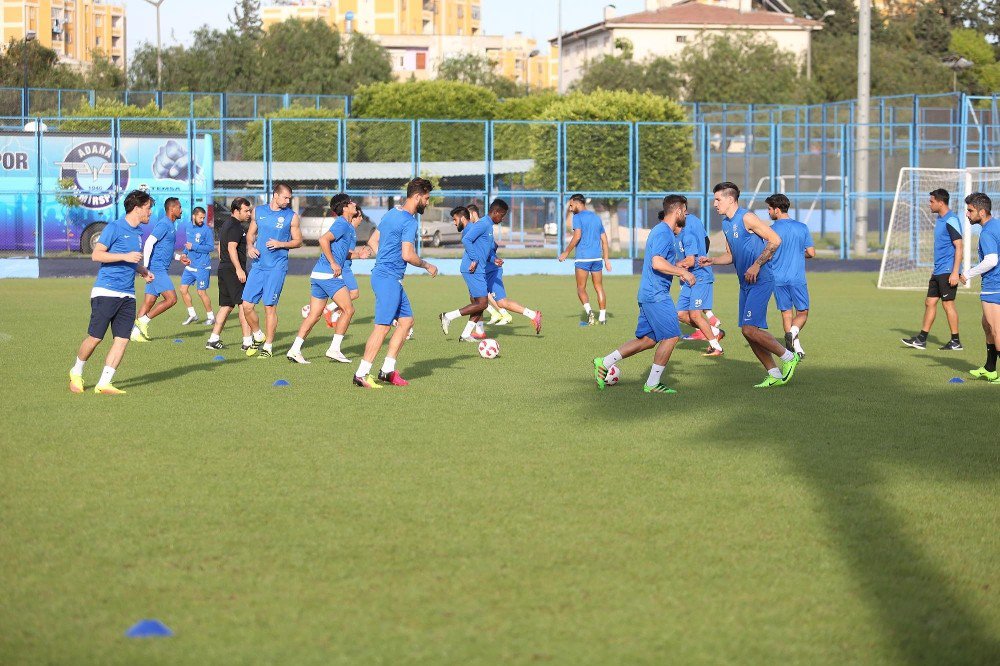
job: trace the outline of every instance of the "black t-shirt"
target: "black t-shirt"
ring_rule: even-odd
[[[245,268],[247,262],[246,245],[246,238],[247,228],[235,220],[231,220],[222,231],[220,238],[220,269],[224,267],[233,267],[229,252],[229,243],[237,242],[237,255],[239,259],[241,267]]]

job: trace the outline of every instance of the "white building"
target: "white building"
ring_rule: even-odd
[[[646,11],[618,17],[611,8],[606,8],[603,21],[563,34],[563,89],[581,77],[586,63],[602,56],[616,54],[616,40],[625,39],[633,46],[633,60],[640,61],[653,57],[676,58],[686,46],[702,34],[722,34],[739,31],[755,33],[771,38],[782,49],[792,53],[804,64],[807,60],[813,31],[822,29],[822,22],[795,17],[783,0],[646,0]],[[558,40],[554,39],[550,41],[554,46]]]

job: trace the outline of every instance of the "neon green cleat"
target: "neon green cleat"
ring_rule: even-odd
[[[98,394],[109,395],[125,395],[126,391],[118,389],[109,383],[109,384],[102,385],[98,384],[94,389],[94,393]]]
[[[79,394],[83,393],[85,389],[82,375],[75,374],[71,371],[69,374],[70,380],[70,392]]]
[[[784,361],[780,363],[780,369],[783,377],[779,380],[777,385],[782,386],[788,383],[791,379],[797,366],[800,362],[800,358],[797,354],[793,354],[792,360],[786,362]]]
[[[970,375],[975,378],[990,381],[996,381],[1000,376],[1000,372],[995,371],[993,372],[987,371],[984,366],[970,371]]]
[[[603,364],[603,357],[595,357],[593,361],[594,365],[594,374],[598,389],[599,390],[603,390],[606,386],[605,380],[608,371]]]
[[[774,377],[769,374],[761,383],[754,385],[754,388],[767,388],[782,385],[782,380],[778,378]]]
[[[676,394],[677,391],[668,387],[661,383],[659,383],[654,386],[644,385],[643,389],[644,393],[657,393]]]
[[[145,323],[138,319],[135,320],[135,326],[141,334],[146,340],[151,340],[148,330],[148,323]]]
[[[1000,373],[996,372],[992,373],[991,372],[992,376],[987,378],[990,384],[1000,384]]]
[[[143,336],[140,330],[135,326],[134,326],[131,332],[130,337],[130,341],[142,343],[150,340]]]

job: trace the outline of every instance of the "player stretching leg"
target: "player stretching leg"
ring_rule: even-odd
[[[603,390],[608,370],[624,358],[655,347],[653,364],[643,390],[647,393],[677,393],[662,383],[662,375],[680,336],[679,320],[670,293],[673,276],[679,276],[682,281],[690,286],[696,283],[695,275],[677,265],[677,249],[674,235],[684,220],[684,210],[680,203],[668,196],[664,202],[666,210],[662,220],[650,233],[647,241],[642,274],[637,296],[639,312],[635,338],[604,357],[598,357],[593,360],[595,379],[599,390]]]
[[[461,265],[461,273],[466,283],[471,303],[454,311],[444,312],[439,315],[442,331],[447,337],[451,321],[467,315],[469,320],[460,337],[460,341],[476,341],[476,328],[487,306],[487,282],[485,274],[487,259],[493,246],[493,224],[486,219],[474,223],[470,222],[468,209],[460,206],[453,209],[451,215],[456,228],[461,232],[464,249]]]
[[[806,357],[799,338],[800,332],[807,322],[810,302],[806,279],[805,259],[815,258],[815,250],[808,226],[789,217],[790,200],[781,193],[772,195],[766,199],[769,217],[774,221],[772,229],[782,240],[772,262],[775,281],[775,301],[780,312],[785,333],[785,347],[796,352],[801,360]]]
[[[374,328],[366,344],[364,356],[353,378],[353,383],[362,388],[382,388],[370,374],[375,359],[392,327],[394,319],[398,324],[390,339],[385,361],[378,375],[379,381],[398,386],[409,385],[396,369],[396,361],[413,324],[413,315],[409,300],[403,288],[403,281],[407,264],[426,270],[433,277],[438,274],[438,269],[418,256],[416,252],[418,225],[415,215],[422,214],[429,202],[433,184],[422,178],[415,178],[408,183],[406,199],[403,206],[387,212],[368,244],[377,252],[371,278],[371,283],[375,298]]]
[[[140,309],[130,336],[133,341],[142,342],[150,340],[148,326],[151,320],[174,306],[178,300],[168,271],[173,258],[176,235],[176,222],[182,215],[182,207],[178,198],[171,197],[164,201],[165,216],[155,224],[144,246],[144,264],[157,277],[154,281],[146,285],[144,302]],[[161,303],[155,304],[159,296],[164,297]]]
[[[1000,268],[997,261],[1000,256],[1000,221],[993,219],[991,214],[992,204],[991,200],[985,193],[973,193],[966,197],[966,215],[970,223],[982,225],[978,249],[979,263],[960,276],[962,284],[967,284],[969,280],[978,275],[982,276],[981,292],[980,297],[983,311],[982,324],[985,333],[987,353],[986,361],[983,366],[969,373],[974,377],[984,379],[995,384],[1000,384],[1000,376],[997,371],[998,346],[1000,346]]]
[[[535,329],[536,335],[541,333],[542,325],[542,313],[528,308],[513,300],[508,298],[503,281],[503,260],[497,256],[496,232],[494,233],[492,245],[486,267],[486,276],[489,293],[496,299],[499,315],[510,319],[501,319],[497,324],[507,324],[511,318],[508,311],[523,315],[531,321]],[[509,209],[507,202],[501,199],[496,199],[490,206],[488,213],[488,219],[495,225],[500,225],[508,213]]]
[[[278,183],[273,189],[270,204],[256,206],[246,237],[248,256],[256,260],[251,268],[243,292],[242,310],[253,333],[252,345],[246,351],[246,356],[251,357],[259,353],[260,358],[271,358],[277,323],[277,307],[287,272],[289,249],[300,247],[302,243],[298,215],[290,208],[292,191],[287,185]],[[266,336],[261,332],[255,304],[263,301],[267,329]]]
[[[768,372],[768,376],[754,387],[763,388],[785,385],[790,381],[800,358],[786,348],[767,332],[767,309],[773,290],[773,271],[769,262],[782,242],[777,234],[754,214],[739,206],[740,189],[732,182],[722,182],[713,187],[713,204],[717,212],[724,217],[722,226],[726,242],[726,252],[718,258],[702,257],[698,265],[734,264],[740,284],[739,307],[739,319],[742,331],[755,355]],[[777,366],[772,355],[780,357],[781,367]]]
[[[191,222],[186,228],[186,241],[183,252],[188,261],[182,274],[180,292],[188,312],[188,317],[181,325],[194,324],[198,319],[189,291],[190,284],[196,285],[197,293],[206,310],[205,325],[214,325],[215,318],[210,298],[206,292],[210,285],[211,261],[211,253],[216,247],[211,229],[205,226],[206,213],[203,208],[197,207],[193,210]]]
[[[598,321],[602,324],[606,324],[606,295],[603,287],[602,268],[610,272],[611,266],[608,257],[608,239],[600,218],[593,212],[586,210],[586,198],[581,194],[573,194],[567,205],[566,225],[573,230],[572,238],[565,250],[558,258],[560,262],[565,261],[575,248],[575,274],[578,296],[584,308],[588,325],[594,325],[594,314],[590,304],[587,289],[587,276],[591,276],[597,294],[600,311]]]
[[[103,339],[110,326],[114,340],[105,360],[105,365],[94,392],[99,394],[118,395],[126,392],[112,386],[112,380],[128,345],[135,314],[135,273],[142,275],[148,284],[156,278],[143,264],[139,226],[148,223],[153,203],[149,193],[135,189],[124,198],[125,217],[107,225],[96,242],[92,260],[101,264],[91,295],[91,314],[87,337],[81,343],[74,366],[70,371],[70,390],[74,393],[84,393],[83,371],[85,365]]]
[[[222,350],[225,346],[221,341],[221,334],[229,315],[234,308],[237,310],[242,330],[243,342],[242,348],[244,352],[251,348],[253,341],[250,328],[240,307],[244,287],[247,277],[245,270],[246,262],[246,234],[252,214],[252,206],[248,198],[238,197],[232,201],[230,208],[232,220],[225,224],[220,234],[220,258],[217,275],[219,286],[219,309],[212,332],[206,344],[207,349]]]
[[[696,281],[694,285],[682,283],[677,303],[679,321],[696,329],[709,344],[703,355],[713,357],[722,356],[724,352],[720,343],[725,334],[722,330],[710,324],[702,311],[712,308],[714,276],[711,267],[701,267],[697,264],[699,257],[707,255],[707,240],[703,224],[697,217],[687,212],[687,198],[680,195],[670,195],[664,198],[664,210],[659,214],[664,216],[673,212],[674,207],[681,206],[684,212],[683,218],[675,227],[680,260],[678,266],[691,271],[695,275]]]

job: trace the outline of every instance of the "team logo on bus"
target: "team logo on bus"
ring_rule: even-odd
[[[113,204],[116,194],[126,191],[130,177],[130,168],[136,165],[127,161],[124,156],[119,152],[117,169],[114,163],[114,150],[110,144],[100,141],[89,141],[74,146],[67,154],[64,161],[55,163],[60,167],[60,180],[71,180],[82,206],[92,209],[104,208]]]

